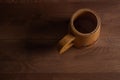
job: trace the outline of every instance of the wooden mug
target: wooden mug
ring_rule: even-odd
[[[100,18],[96,13],[96,12],[90,9],[79,9],[79,10],[75,12],[71,18],[70,23],[68,34],[63,37],[59,42],[58,44],[58,48],[61,55],[63,53],[71,47],[74,46],[77,48],[83,47],[84,46],[88,46],[94,43],[98,39],[100,32],[101,22]]]

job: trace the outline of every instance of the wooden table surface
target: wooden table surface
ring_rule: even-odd
[[[0,17],[0,72],[0,80],[119,80],[120,78],[120,1],[118,0],[105,1],[101,0],[102,1],[90,0],[91,1],[85,0],[86,1],[82,0],[81,1],[77,0],[66,0],[62,1],[56,0],[50,1],[52,2],[42,1],[38,2],[40,3],[33,2],[35,3],[24,3],[20,4],[10,3],[0,3],[0,10],[1,8]],[[80,49],[72,48],[62,55],[59,54],[56,47],[58,40],[66,34],[69,22],[71,15],[77,10],[82,8],[89,8],[94,10],[98,13],[102,20],[102,27],[101,34],[99,39],[94,45],[84,48]]]

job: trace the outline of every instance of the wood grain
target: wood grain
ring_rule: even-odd
[[[120,18],[120,1],[115,0],[113,1],[77,1],[75,2],[71,0],[70,1],[54,3],[48,3],[42,2],[38,4],[15,4],[1,3],[0,8],[2,10],[0,13],[0,69],[0,80],[17,80],[21,79],[30,80],[34,79],[37,80],[60,80],[58,79],[67,80],[71,80],[75,79],[80,80],[78,79],[85,80],[102,80],[100,79],[107,80],[118,80],[120,79],[119,74],[120,76],[120,22],[119,24]],[[89,8],[95,10],[100,16],[102,20],[102,28],[100,37],[98,41],[93,45],[92,46],[81,49],[72,48],[67,52],[63,55],[59,55],[59,54],[56,48],[56,44],[60,38],[61,37],[62,37],[67,33],[67,29],[71,15],[77,10],[81,8]],[[46,37],[41,37],[43,38],[39,37],[44,35],[46,35]],[[46,43],[42,44],[40,44],[44,42]],[[50,43],[50,45],[47,44]],[[40,18],[37,17],[39,16]]]

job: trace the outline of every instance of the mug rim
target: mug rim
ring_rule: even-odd
[[[95,11],[92,10],[87,8],[82,8],[84,9],[80,9],[75,12],[72,16],[70,22],[70,26],[73,30],[73,31],[79,35],[82,35],[87,36],[94,33],[99,29],[101,25],[101,21],[100,18]],[[80,32],[76,29],[74,25],[74,20],[81,14],[85,12],[89,12],[93,14],[96,18],[97,22],[97,24],[94,30],[88,33],[84,33]]]

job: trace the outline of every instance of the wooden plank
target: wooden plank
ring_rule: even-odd
[[[64,76],[64,74],[56,75],[52,74],[52,76],[57,76],[53,79],[56,80],[63,79],[72,79],[74,78],[79,79],[79,74],[82,80],[87,79],[94,80],[99,76],[98,80],[103,79],[113,80],[114,79],[119,80],[119,76],[120,68],[120,38],[119,33],[120,35],[120,29],[119,25],[120,17],[119,12],[120,14],[120,2],[118,1],[114,1],[112,2],[108,1],[107,4],[103,2],[93,2],[63,3],[44,3],[28,5],[25,6],[24,4],[14,5],[13,4],[11,8],[11,4],[7,5],[3,4],[0,7],[1,9],[5,9],[0,14],[2,15],[0,26],[0,70],[1,76],[3,73],[7,75],[14,73],[34,73],[68,73],[68,76]],[[93,45],[92,46],[81,49],[72,48],[64,54],[63,55],[59,55],[59,54],[56,47],[58,40],[66,34],[69,22],[69,20],[72,14],[77,10],[81,8],[85,8],[86,7],[90,8],[96,11],[100,16],[102,20],[102,28],[100,37],[98,41]],[[55,45],[51,45],[39,44],[40,43],[44,43],[42,42],[43,40],[46,44],[50,43]],[[42,34],[47,35],[47,38],[42,38],[39,36],[43,36],[44,35]],[[28,42],[31,38],[32,42],[33,40],[32,44]],[[50,40],[54,40],[53,44]],[[41,15],[43,15],[39,18],[37,17]],[[14,80],[18,80],[19,77]],[[79,73],[75,75],[74,73]],[[93,77],[97,77],[94,79],[93,78]],[[23,24],[22,22],[21,20],[23,20]],[[14,12],[9,12],[12,11]],[[17,17],[20,16],[22,17]],[[74,74],[69,74],[72,73]]]

